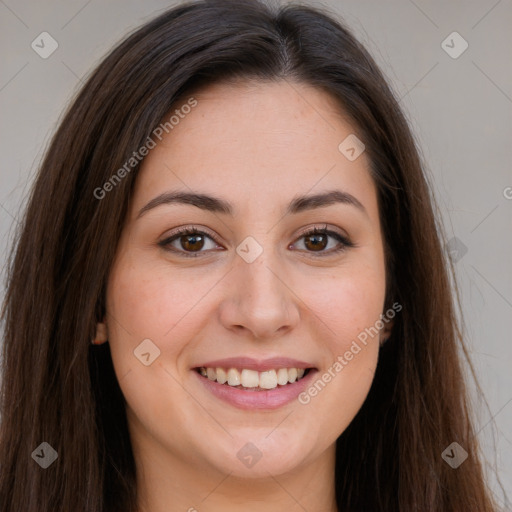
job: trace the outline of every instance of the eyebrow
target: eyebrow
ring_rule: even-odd
[[[184,204],[191,205],[206,211],[233,216],[234,209],[228,201],[205,194],[185,192],[167,192],[157,196],[147,203],[139,212],[137,218],[139,218],[148,211],[164,204]],[[354,196],[346,192],[339,190],[332,190],[312,195],[303,195],[294,197],[288,206],[285,215],[294,214],[313,209],[329,206],[333,204],[339,203],[353,206],[368,215],[367,211],[361,202]]]

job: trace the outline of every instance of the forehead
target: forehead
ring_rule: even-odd
[[[179,109],[189,101],[188,96],[175,103],[169,115],[180,113],[178,121],[147,156],[142,165],[137,182],[135,199],[138,204],[165,190],[192,190],[230,197],[230,202],[244,204],[265,199],[266,205],[289,201],[290,197],[324,189],[341,188],[356,196],[371,209],[375,199],[375,188],[369,172],[369,164],[364,153],[354,161],[349,161],[339,150],[340,143],[357,131],[346,118],[336,100],[324,91],[308,85],[283,80],[278,82],[242,82],[234,84],[216,84],[191,94],[197,103],[192,109]]]

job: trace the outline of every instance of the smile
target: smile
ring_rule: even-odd
[[[207,367],[201,367],[196,370],[203,376],[220,384],[248,391],[262,391],[275,389],[279,386],[285,386],[300,380],[306,375],[309,370],[302,368],[286,368],[272,369],[260,372],[250,369],[245,369],[228,368],[230,369]]]
[[[273,410],[297,400],[299,395],[312,383],[318,370],[313,364],[306,362],[284,357],[275,357],[262,361],[247,357],[233,357],[231,358],[205,362],[191,368],[192,372],[197,378],[202,389],[206,391],[207,396],[240,409],[249,410]]]

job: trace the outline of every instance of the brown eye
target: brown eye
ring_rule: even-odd
[[[203,235],[199,234],[195,234],[191,235],[184,235],[179,238],[179,241],[182,248],[187,251],[198,251],[202,249],[204,245],[204,239]]]
[[[178,253],[184,256],[191,256],[191,257],[203,255],[214,250],[222,249],[218,244],[217,244],[212,235],[195,228],[182,228],[164,240],[158,243],[158,245],[169,252]]]
[[[327,236],[323,234],[311,234],[313,235],[308,235],[304,237],[304,244],[308,250],[316,251],[320,251],[324,250],[327,245]]]
[[[348,238],[335,231],[324,228],[323,229],[315,228],[302,234],[302,236],[290,247],[297,249],[315,256],[326,256],[334,254],[355,246]]]

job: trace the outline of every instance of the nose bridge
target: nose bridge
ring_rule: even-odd
[[[263,316],[269,317],[278,313],[278,309],[283,306],[283,301],[286,300],[282,282],[275,275],[280,272],[281,265],[276,264],[276,258],[272,255],[276,252],[267,247],[259,257],[253,263],[248,263],[244,261],[240,262],[240,270],[239,274],[241,281],[239,291],[240,294],[239,299],[252,309],[253,314],[259,314]]]
[[[279,261],[276,252],[269,247],[265,247],[262,253],[253,261],[249,263],[241,257],[236,262],[228,292],[228,306],[223,310],[222,320],[227,328],[244,328],[252,332],[253,336],[258,338],[269,337],[295,325],[299,316],[293,294],[286,285],[286,277],[284,273],[284,267]]]
[[[255,262],[248,264],[244,262],[240,273],[242,280],[245,284],[241,289],[242,295],[245,299],[246,303],[251,306],[254,312],[274,311],[276,306],[282,304],[285,299],[285,293],[282,282],[277,277],[279,270],[279,266],[274,263],[272,266],[272,259],[262,254]]]

